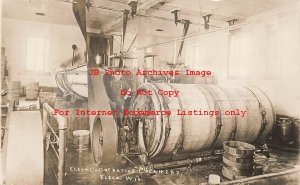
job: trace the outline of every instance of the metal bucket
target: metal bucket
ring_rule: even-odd
[[[283,144],[287,144],[293,140],[293,128],[292,121],[291,119],[286,117],[281,117],[283,118],[278,118],[277,121],[278,133],[278,137],[279,141]]]
[[[90,135],[90,131],[86,130],[76,130],[74,131],[73,132],[73,145],[75,149],[82,150],[87,150],[89,146],[89,141],[90,141],[89,137]]]
[[[298,143],[299,145],[300,143],[300,136],[299,138],[300,134],[299,136],[300,129],[299,126],[300,128],[300,123],[299,119],[293,119],[293,123],[294,129],[293,128],[294,133],[293,131],[293,137],[294,141]]]

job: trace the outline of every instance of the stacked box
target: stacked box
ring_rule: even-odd
[[[23,89],[21,86],[21,82],[19,81],[11,81],[8,86],[8,99],[11,100],[19,100],[20,96],[21,93],[22,95]]]
[[[39,82],[32,82],[28,84],[25,89],[26,89],[25,94],[26,92],[26,100],[37,100],[39,93]]]
[[[50,92],[39,92],[39,96],[41,104],[46,103],[47,103],[52,107],[54,107],[56,98],[56,93]]]
[[[3,46],[1,49],[1,79],[4,79],[5,76],[7,76],[7,56],[5,54],[5,49]]]

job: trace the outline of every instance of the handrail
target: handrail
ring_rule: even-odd
[[[67,128],[67,123],[66,118],[60,115],[56,115],[54,114],[54,110],[48,103],[44,103],[43,106],[43,134],[44,140],[48,139],[48,141],[55,153],[58,159],[58,174],[54,176],[56,176],[58,185],[63,185],[63,178],[65,174],[65,161],[66,141],[65,132]],[[52,117],[57,121],[59,133],[58,132],[58,136],[54,129],[50,124],[50,118]],[[46,136],[48,132],[52,133],[55,137],[57,141],[51,141],[51,139],[50,138],[46,138]],[[54,145],[58,145],[58,153],[56,150],[54,146]],[[51,160],[50,162],[50,163],[52,167]]]

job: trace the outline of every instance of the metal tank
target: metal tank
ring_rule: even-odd
[[[87,98],[88,96],[88,87],[87,72],[87,68],[86,64],[79,64],[81,65],[72,66],[58,70],[56,72],[55,76],[56,82],[60,90],[65,94],[72,94],[78,96],[76,97]]]

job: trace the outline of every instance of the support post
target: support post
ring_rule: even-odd
[[[58,185],[63,185],[63,182],[64,178],[63,178],[65,174],[65,154],[66,146],[65,133],[66,127],[63,128],[62,129],[60,125],[59,132],[59,150],[58,171]]]

